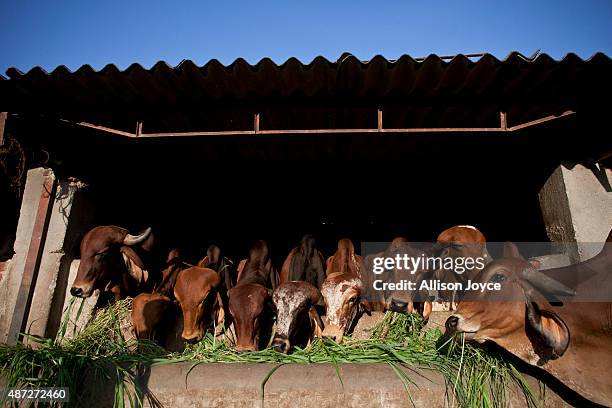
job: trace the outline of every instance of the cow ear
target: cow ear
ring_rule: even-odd
[[[329,275],[330,273],[337,272],[332,270],[331,270],[333,266],[334,257],[333,255],[329,257],[328,257],[326,261],[326,275]]]
[[[125,263],[126,268],[128,272],[137,282],[141,283],[148,280],[148,272],[144,268],[144,264],[138,255],[134,251],[131,247],[126,246],[122,246],[120,250],[121,250]]]
[[[428,320],[433,308],[433,305],[431,301],[424,301],[423,304],[422,317],[426,320]]]
[[[562,356],[569,346],[570,338],[570,334],[569,329],[564,321],[556,314],[547,310],[541,310],[535,302],[528,300],[526,303],[526,322],[529,328],[535,333],[539,340],[548,350],[549,357],[554,359]]]
[[[210,263],[210,259],[208,255],[205,256],[205,257],[198,262],[197,266],[199,267],[206,268]]]
[[[503,252],[503,257],[506,258],[515,258],[524,259],[520,253],[520,252],[517,246],[512,242],[508,241],[504,243]]]
[[[317,311],[315,306],[311,306],[309,310],[309,315],[312,325],[314,329],[313,333],[315,337],[322,337],[323,329],[324,329],[324,325],[320,316],[318,312]]]

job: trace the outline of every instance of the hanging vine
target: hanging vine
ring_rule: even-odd
[[[13,137],[7,134],[4,139],[4,144],[0,148],[0,170],[9,182],[9,186],[17,198],[21,198],[22,186],[24,177],[26,170],[26,154],[20,143]]]

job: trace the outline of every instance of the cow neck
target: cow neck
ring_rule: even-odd
[[[598,364],[597,359],[593,354],[599,349],[603,350],[612,339],[612,333],[604,329],[598,333],[593,333],[586,335],[580,335],[580,329],[567,320],[565,320],[570,330],[570,345],[563,355],[556,359],[544,360],[535,352],[533,344],[528,337],[524,325],[514,332],[494,341],[497,344],[525,362],[545,371],[582,396],[593,401],[610,405],[612,400],[601,401],[602,395],[605,395],[609,384],[603,384],[600,388],[603,392],[598,392],[591,382],[592,378],[583,377],[589,373],[598,372],[602,373],[608,370],[606,361],[598,361],[603,366],[599,372],[592,366]],[[564,315],[563,311],[578,307],[588,306],[584,304],[578,305],[572,304],[553,309],[563,320]],[[593,336],[601,343],[600,347],[587,348],[583,346],[592,340]],[[549,305],[542,304],[541,308],[551,309]],[[602,398],[611,398],[609,395]]]

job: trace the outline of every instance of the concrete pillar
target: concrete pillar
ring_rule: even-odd
[[[559,166],[548,179],[538,195],[548,235],[551,241],[559,244],[556,250],[561,253],[566,253],[573,263],[583,261],[592,257],[601,251],[603,244],[612,226],[612,170],[597,166],[586,167],[581,164]]]
[[[83,185],[76,181],[58,181],[50,168],[36,168],[28,171],[21,207],[14,248],[15,253],[0,283],[0,343],[12,344],[18,340],[19,333],[27,332],[38,336],[53,337],[59,325],[68,278],[69,270],[73,255],[71,250],[67,255],[64,248],[73,248],[79,232],[80,217],[72,217],[75,207],[84,207],[83,202],[78,206],[78,191]],[[87,213],[81,209],[80,214]]]
[[[7,343],[11,344],[17,341],[17,336],[24,328],[24,323],[27,316],[28,300],[31,296],[32,283],[36,281],[34,274],[38,260],[38,254],[40,246],[44,241],[45,227],[54,187],[55,177],[51,169],[41,168],[28,170],[26,183],[22,201],[14,248],[15,253],[0,283],[0,343]]]
[[[50,214],[45,241],[42,250],[35,288],[33,293],[29,315],[27,321],[27,329],[30,334],[43,337],[54,337],[59,325],[67,286],[69,281],[68,277],[73,259],[73,254],[65,251],[66,247],[70,248],[71,245],[66,243],[77,238],[70,231],[72,209],[79,206],[74,204],[77,195],[83,184],[77,181],[72,180],[68,181],[58,181]]]

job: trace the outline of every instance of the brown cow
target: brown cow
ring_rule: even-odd
[[[437,241],[434,247],[434,255],[440,258],[452,258],[456,259],[461,258],[482,259],[482,263],[469,270],[462,271],[439,268],[433,272],[433,278],[446,283],[462,283],[464,286],[468,280],[473,280],[482,269],[479,265],[489,263],[492,259],[487,250],[485,235],[475,227],[470,225],[458,225],[447,229],[438,235]],[[443,303],[450,309],[454,310],[461,294],[460,292],[446,290],[437,292],[437,301]]]
[[[254,283],[239,283],[229,291],[229,309],[232,316],[235,330],[236,338],[235,351],[255,351],[259,350],[262,342],[262,334],[268,326],[268,302],[270,298],[270,290],[262,285]]]
[[[321,295],[318,289],[314,286],[307,282],[301,281],[294,281],[280,284],[273,293],[273,301],[276,306],[277,312],[276,333],[271,346],[278,351],[284,353],[288,353],[294,345],[305,347],[314,336],[320,337],[322,333],[323,325],[320,317],[316,309],[316,304],[321,300]]]
[[[414,271],[399,270],[395,268],[379,274],[374,273],[374,264],[382,259],[395,259],[399,256],[402,260],[404,256],[416,258],[425,256],[424,252],[413,247],[405,237],[396,237],[385,251],[367,256],[365,262],[365,266],[362,278],[364,289],[362,296],[370,311],[384,311],[389,310],[401,313],[411,313],[415,312],[427,319],[431,311],[431,303],[427,292],[416,290],[412,291],[404,290],[377,290],[374,286],[375,280],[380,280],[384,282],[399,282],[403,280],[413,281],[418,286],[422,280],[430,277],[430,271],[421,265],[418,270]]]
[[[218,289],[221,284],[221,278],[215,271],[209,268],[204,268],[193,266],[183,270],[178,274],[174,288],[174,295],[180,306],[183,316],[183,328],[182,337],[185,341],[192,342],[200,340],[203,336],[206,328],[216,321],[216,315],[219,311],[220,306],[218,300]]]
[[[318,288],[320,288],[326,277],[325,268],[325,259],[320,251],[316,247],[315,239],[310,235],[305,235],[301,241],[300,246],[293,248],[288,255],[282,267],[280,274],[280,283],[292,281],[304,281],[309,283]]]
[[[349,272],[335,272],[328,275],[322,286],[321,291],[325,301],[326,309],[326,314],[322,336],[330,338],[340,343],[345,335],[350,332],[362,312],[366,311],[366,304],[362,301],[363,283],[361,279],[353,273]]]
[[[116,300],[135,295],[145,290],[148,286],[152,286],[153,277],[148,276],[150,268],[153,272],[155,268],[146,267],[142,257],[150,251],[153,244],[153,235],[150,227],[137,236],[132,235],[125,229],[115,226],[100,226],[92,229],[84,237],[80,245],[81,259],[76,278],[70,290],[71,295],[85,298],[91,296],[95,289],[112,293]]]
[[[265,241],[261,240],[256,242],[250,251],[248,260],[242,261],[238,269],[238,284],[229,291],[229,310],[234,323],[236,338],[236,343],[235,347],[237,351],[251,351],[258,350],[260,346],[260,340],[265,339],[265,333],[269,325],[270,300],[272,289],[277,287],[277,276],[270,259],[268,247]]]
[[[345,238],[338,241],[337,251],[326,260],[326,275],[333,273],[340,272],[342,273],[349,272],[361,278],[361,272],[363,268],[363,258],[355,253],[354,244],[350,239]]]
[[[503,258],[492,262],[485,267],[478,277],[478,282],[501,283],[501,291],[487,291],[473,295],[465,295],[455,312],[446,322],[447,334],[465,333],[465,339],[479,342],[492,341],[529,364],[539,367],[585,398],[597,403],[612,406],[612,376],[607,374],[612,364],[612,305],[610,298],[612,287],[612,232],[601,253],[588,261],[566,267],[538,271],[518,254],[515,246],[510,245]],[[567,286],[571,282],[575,282],[578,278],[581,283],[575,285],[575,291]]]
[[[174,288],[178,274],[190,266],[181,260],[178,250],[174,249],[170,251],[167,260],[167,266],[162,272],[162,281],[154,288],[153,293],[142,293],[138,295],[133,299],[131,316],[133,325],[135,330],[136,337],[140,339],[146,339],[151,338],[154,331],[160,324],[163,320],[175,319],[179,317],[175,302],[174,292]]]

